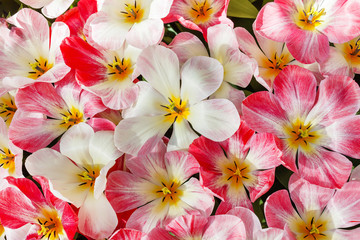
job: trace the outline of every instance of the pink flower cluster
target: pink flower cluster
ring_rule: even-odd
[[[71,0],[21,0],[27,6],[0,22],[0,239],[15,240],[30,239],[34,240],[99,239],[164,240],[195,239],[220,240],[358,240],[360,236],[360,167],[356,167],[360,158],[360,88],[355,80],[360,72],[360,4],[359,0],[276,0],[263,6],[249,31],[226,16],[230,0],[80,0],[75,3]]]

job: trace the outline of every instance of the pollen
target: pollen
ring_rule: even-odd
[[[352,40],[343,44],[336,44],[335,47],[341,50],[343,55],[349,64],[355,66],[359,66],[360,64],[360,38],[356,38]]]
[[[57,212],[57,210],[53,209],[43,209],[41,213],[43,214],[41,216],[37,218],[37,221],[40,226],[40,230],[37,232],[39,236],[42,239],[56,240],[59,239],[59,235],[63,235],[63,230],[64,232],[63,226],[61,222],[61,220]]]
[[[214,9],[211,5],[211,0],[202,0],[204,1],[198,0],[192,0],[191,3],[190,7],[188,11],[188,14],[191,20],[196,24],[204,24],[208,23],[211,19],[214,13]]]
[[[83,113],[78,110],[77,108],[73,107],[70,110],[68,109],[62,113],[59,114],[62,115],[62,123],[61,121],[60,125],[67,129],[81,122],[85,121],[84,116],[83,118]]]
[[[127,23],[133,24],[141,22],[144,16],[144,9],[142,9],[139,3],[135,0],[133,4],[127,3],[124,4],[124,8],[120,13],[122,17],[124,17],[125,20],[123,20]]]
[[[17,107],[15,104],[14,97],[12,96],[8,93],[7,93],[0,97],[0,117],[3,119],[7,126],[9,126],[15,113],[17,109]]]
[[[133,72],[133,69],[132,64],[130,59],[121,58],[121,59],[116,56],[114,56],[114,60],[111,64],[107,64],[108,73],[107,74],[109,79],[115,81],[121,81],[126,79],[130,77]]]
[[[329,223],[322,215],[318,218],[313,217],[309,217],[314,214],[311,214],[310,212],[310,216],[307,216],[305,220],[299,219],[291,224],[289,226],[296,235],[296,239],[301,240],[326,240],[331,238],[331,237],[328,232],[329,227]]]
[[[251,173],[251,167],[246,160],[241,160],[238,158],[234,157],[231,161],[227,161],[227,163],[223,166],[222,167],[222,183],[228,185],[232,187],[237,188],[243,185],[244,182],[252,183],[253,177]]]
[[[15,155],[9,150],[11,149],[5,148],[1,149],[0,147],[0,167],[1,167],[8,170],[9,174],[14,174],[15,170]]]
[[[310,152],[313,150],[312,144],[316,144],[316,143],[320,138],[320,134],[319,132],[315,130],[314,125],[313,127],[311,123],[307,124],[304,124],[304,122],[298,119],[291,125],[286,127],[285,128],[285,132],[286,132],[288,136],[287,141],[290,147],[296,150],[300,147],[303,151]]]
[[[177,204],[180,200],[179,196],[180,197],[183,193],[179,188],[181,184],[176,180],[171,180],[173,181],[162,181],[161,184],[157,190],[156,188],[156,194],[157,194],[159,198],[161,198],[162,203],[169,204]]]
[[[268,58],[264,57],[262,65],[266,70],[267,68],[267,73],[268,77],[272,77],[274,78],[289,64],[292,59],[290,53],[281,53],[279,56],[276,51],[272,56]]]
[[[188,115],[190,114],[189,109],[189,108],[187,105],[187,101],[184,101],[180,98],[174,97],[168,98],[169,102],[169,105],[159,105],[163,108],[164,108],[167,113],[164,116],[166,117],[166,121],[174,122],[177,121],[182,121],[182,119],[187,119]]]
[[[313,31],[320,25],[324,22],[323,17],[326,13],[324,8],[320,9],[315,8],[311,3],[310,5],[309,5],[303,9],[298,11],[295,20],[296,25],[302,29],[306,30]]]
[[[78,174],[79,180],[79,187],[85,188],[89,188],[92,192],[93,191],[95,183],[96,178],[100,175],[100,167],[98,166],[88,166],[82,168],[86,171],[84,171],[80,174]]]
[[[35,80],[41,76],[45,73],[50,69],[52,68],[53,64],[50,64],[47,59],[45,59],[42,57],[38,58],[40,59],[34,59],[34,61],[33,63],[29,63],[29,65],[31,69],[28,73],[28,78],[31,78]]]
[[[2,236],[4,234],[5,230],[2,224],[1,223],[0,221],[0,236]]]

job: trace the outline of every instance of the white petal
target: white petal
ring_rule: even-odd
[[[92,164],[93,161],[89,152],[89,146],[90,140],[94,133],[93,129],[88,125],[84,123],[79,123],[70,128],[62,137],[60,141],[60,152],[78,164],[85,165]]]
[[[223,141],[233,135],[239,127],[240,123],[240,118],[236,108],[233,103],[226,99],[212,99],[203,101],[190,107],[190,113],[187,119],[192,125],[195,131],[214,141]]]
[[[77,174],[82,174],[82,170],[74,164],[67,158],[58,152],[48,148],[44,148],[37,151],[31,155],[26,159],[25,166],[29,173],[34,176],[38,175],[46,177],[50,182],[50,188],[55,196],[71,203],[78,207],[82,205],[87,195],[88,191],[83,189],[79,187],[80,182],[80,178]]]
[[[178,97],[180,94],[180,82],[179,65],[179,61],[175,53],[169,49],[162,46],[154,45],[156,46],[151,46],[143,50],[142,54],[139,57],[137,63],[137,68],[138,70],[153,88],[160,92],[163,96],[168,97],[174,96]]]
[[[153,147],[158,143],[165,134],[170,127],[172,123],[165,121],[166,118],[162,115],[157,116],[146,116],[123,119],[117,126],[115,129],[115,146],[121,151],[133,155],[137,155],[140,151],[140,153],[145,154],[151,151]]]
[[[188,100],[190,104],[196,103],[208,97],[218,89],[222,82],[224,73],[223,68],[219,61],[215,59],[209,57],[201,56],[197,56],[188,60],[183,66],[181,72],[182,85],[181,86],[181,99]]]
[[[94,133],[94,134],[90,140],[89,147],[89,152],[93,160],[93,164],[98,164],[105,165],[121,156],[123,153],[121,152],[115,147],[114,142],[114,132],[112,131],[101,131]]]
[[[191,128],[189,124],[185,119],[181,119],[181,120],[175,122],[173,126],[173,132],[168,144],[167,149],[167,151],[171,151],[183,149],[183,150],[187,150],[189,146],[193,141],[195,139],[199,137]]]
[[[89,194],[85,201],[83,206],[80,209],[78,215],[79,219],[79,223],[78,227],[80,232],[92,238],[97,239],[103,239],[109,237],[110,235],[115,229],[118,223],[116,214],[109,202],[103,193],[98,199],[95,199],[93,195]]]

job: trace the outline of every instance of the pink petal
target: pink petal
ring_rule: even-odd
[[[199,173],[200,165],[192,155],[186,152],[182,151],[170,151],[172,152],[167,152],[165,155],[165,160],[166,170],[170,176],[171,175],[174,178],[178,179],[180,182],[184,182],[193,175],[197,173]]]
[[[240,218],[230,215],[217,215],[213,216],[209,216],[209,222],[207,223],[207,227],[202,237],[204,239],[215,240],[220,239],[229,240],[233,240],[237,239],[239,240],[243,240],[247,239],[246,236],[246,232],[245,227],[243,222]]]
[[[311,183],[316,184],[323,187],[334,188],[340,188],[347,180],[350,175],[352,167],[352,163],[348,159],[342,155],[336,152],[332,152],[319,147],[316,152],[310,155],[306,155],[299,151],[298,162],[299,160],[299,173],[301,177],[302,177]]]
[[[198,215],[185,215],[176,218],[169,223],[166,227],[167,231],[173,233],[176,237],[181,239],[192,238],[199,236],[202,236],[204,231],[205,231],[205,227],[208,222],[208,218],[204,216]]]
[[[275,178],[275,169],[269,169],[271,170],[257,171],[256,172],[252,174],[255,176],[256,180],[256,185],[251,186],[247,186],[248,191],[250,196],[251,202],[255,202],[257,199],[263,195],[268,192],[273,185]]]
[[[152,189],[145,189],[152,184],[146,180],[142,179],[135,175],[127,172],[119,171],[115,171],[110,174],[108,178],[106,192],[105,190],[106,195],[114,209],[118,213],[137,208],[147,203],[147,202],[155,200],[156,197],[147,195]]]
[[[360,208],[360,203],[359,205],[360,197],[360,191],[359,193],[360,182],[356,181],[352,181],[344,184],[341,189],[337,190],[335,194],[331,200],[327,203],[327,208],[332,217],[333,222],[336,228],[347,228],[352,227],[360,223],[360,214],[359,216]]]
[[[208,53],[205,47],[199,38],[192,34],[188,32],[180,32],[180,33],[176,35],[172,41],[168,46],[169,48],[175,52],[179,59],[181,65],[185,63],[186,61],[192,57],[197,56],[208,56]]]
[[[131,229],[122,228],[118,230],[108,239],[111,240],[142,240],[144,236],[145,238],[145,233],[142,232],[137,230]]]
[[[316,80],[314,76],[310,71],[305,69],[298,66],[292,65],[294,66],[289,66],[282,70],[276,78],[273,85],[275,94],[277,97],[281,106],[287,113],[290,119],[306,115],[310,111],[313,106],[315,102],[316,94]]]
[[[246,233],[246,239],[254,239],[255,233],[260,230],[262,229],[261,224],[257,216],[250,210],[246,208],[241,207],[237,207],[227,212],[227,214],[236,216],[241,219],[242,219],[245,227]]]
[[[326,188],[313,184],[312,184],[295,174],[290,177],[289,184],[289,189],[291,197],[296,206],[296,208],[300,215],[305,218],[309,211],[317,211],[322,212],[325,207],[330,199],[332,198],[335,191],[332,189]]]
[[[271,133],[279,137],[285,137],[283,130],[283,124],[287,122],[287,118],[286,113],[280,106],[279,101],[271,93],[267,92],[256,92],[247,97],[243,102],[243,111],[244,119],[249,126],[256,131],[265,132]]]
[[[299,219],[299,217],[294,209],[292,205],[288,194],[286,190],[279,190],[268,197],[265,204],[265,215],[268,227],[273,227],[283,229],[286,223]]]
[[[329,126],[325,128],[328,135],[331,139],[326,146],[327,147],[337,152],[350,156],[354,158],[360,158],[360,151],[359,153],[360,145],[360,116],[356,115],[357,116],[351,116],[339,119]]]
[[[307,117],[312,123],[321,122],[322,125],[326,126],[332,123],[338,119],[342,118],[347,116],[356,114],[356,113],[360,107],[360,93],[358,84],[354,80],[349,77],[345,76],[330,76],[321,81],[319,88],[319,95],[318,100],[316,104],[311,111]]]

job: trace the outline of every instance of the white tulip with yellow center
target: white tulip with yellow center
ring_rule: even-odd
[[[103,193],[106,185],[106,175],[110,168],[115,164],[115,160],[123,154],[115,148],[113,141],[113,131],[99,131],[95,133],[91,127],[84,123],[79,123],[67,131],[62,138],[60,144],[60,153],[54,150],[46,148],[39,150],[28,157],[25,165],[30,174],[43,176],[49,179],[51,189],[55,196],[71,203],[80,209],[78,214],[79,220],[79,231],[87,236],[97,239],[108,237],[114,230],[117,224],[117,218],[113,209]]]
[[[137,66],[139,73],[147,80],[138,83],[140,89],[138,101],[130,108],[123,112],[124,119],[117,126],[115,130],[115,144],[119,150],[134,155],[148,153],[165,134],[168,129],[173,125],[173,132],[168,145],[168,150],[187,149],[194,139],[198,137],[195,131],[214,141],[223,141],[233,135],[240,125],[240,117],[233,103],[226,99],[217,99],[205,100],[217,90],[223,81],[223,67],[217,60],[203,56],[194,57],[185,62],[180,70],[178,57],[173,51],[161,46],[151,46],[143,51],[138,59]]]

